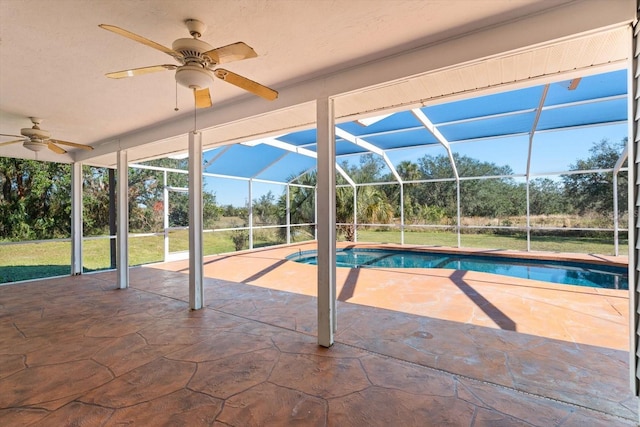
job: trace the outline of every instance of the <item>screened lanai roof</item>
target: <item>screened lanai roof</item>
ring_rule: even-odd
[[[336,125],[336,156],[338,161],[348,156],[372,152],[381,156],[393,150],[435,146],[515,136],[529,136],[538,133],[592,126],[624,123],[627,119],[627,70],[618,70],[611,72],[467,99],[424,106],[417,109],[396,112],[371,118],[373,123],[367,125],[356,121],[343,122]],[[282,182],[288,182],[305,171],[315,169],[316,129],[307,129],[274,137],[259,139],[217,148],[206,152],[204,156],[206,173]]]

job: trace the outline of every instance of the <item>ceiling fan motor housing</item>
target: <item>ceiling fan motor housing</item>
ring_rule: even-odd
[[[21,134],[26,137],[33,141],[38,140],[42,141],[50,139],[50,133],[46,131],[40,129],[33,127],[35,128],[25,128],[21,129]]]
[[[206,68],[211,63],[210,58],[202,54],[213,49],[209,44],[200,40],[193,38],[183,38],[175,40],[172,45],[172,49],[180,53],[184,58],[185,65],[178,67],[175,75],[176,81],[181,85],[193,89],[207,88],[213,83],[214,77],[212,72]]]

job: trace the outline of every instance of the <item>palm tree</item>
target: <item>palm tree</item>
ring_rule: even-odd
[[[357,203],[358,207],[357,217],[359,223],[392,223],[394,216],[394,208],[385,193],[376,186],[360,186],[357,191]],[[354,241],[355,229],[353,225],[353,187],[336,187],[336,220],[338,232],[348,241]],[[315,223],[314,189],[291,186],[290,191],[290,206],[291,224],[300,223]],[[283,224],[286,213],[286,195],[282,194],[278,202],[278,214],[281,219],[280,223]],[[304,175],[298,179],[300,184],[316,186],[316,173],[312,172]],[[280,232],[285,235],[286,230],[281,227]]]
[[[393,221],[394,208],[390,202],[386,194],[377,187],[371,186],[366,186],[362,187],[359,187],[357,197],[358,209],[358,221],[362,223],[382,223],[387,224]]]
[[[289,190],[290,202],[290,220],[291,224],[313,224],[315,221],[315,189],[306,187],[290,186]],[[283,193],[278,200],[277,209],[277,215],[279,220],[279,224],[286,224],[286,193]],[[316,187],[316,172],[313,171],[298,177],[296,180],[298,184]],[[278,228],[281,239],[286,239],[286,228],[282,227]],[[314,225],[306,227],[310,236],[314,236]],[[295,174],[287,180],[292,183],[293,178],[299,174]]]
[[[420,213],[421,209],[419,190],[418,184],[414,183],[403,184],[404,192],[404,209],[405,219],[416,223],[421,217]],[[416,181],[424,178],[424,177],[417,163],[406,160],[399,163],[396,168],[398,173],[404,181]]]
[[[336,220],[338,232],[344,236],[345,240],[350,241],[354,241],[355,230],[353,223],[353,187],[338,187],[336,190]]]
[[[361,186],[357,188],[357,215],[358,223],[370,224],[373,223],[380,223],[387,224],[392,222],[394,217],[394,206],[390,202],[386,194],[377,187],[373,186]],[[353,241],[355,236],[355,229],[353,223],[353,189],[350,187],[340,187],[336,189],[336,221],[339,225],[337,230],[344,235],[345,240],[349,241]]]

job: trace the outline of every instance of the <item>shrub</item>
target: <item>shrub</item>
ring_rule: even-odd
[[[237,251],[239,251],[245,248],[248,241],[248,232],[245,230],[235,230],[231,232],[231,239],[234,244],[236,252]]]

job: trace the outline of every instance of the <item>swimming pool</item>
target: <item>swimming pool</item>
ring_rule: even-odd
[[[336,263],[338,267],[363,268],[440,268],[475,271],[563,284],[612,289],[628,289],[627,269],[622,267],[566,261],[557,261],[491,256],[383,249],[348,248],[336,250]],[[317,265],[317,250],[299,252],[287,257],[287,259],[301,263]]]

